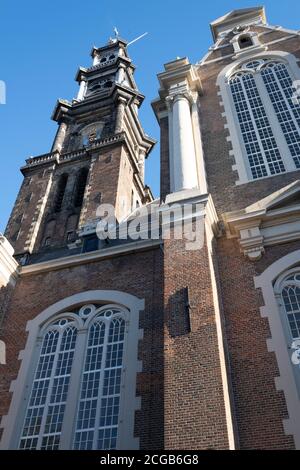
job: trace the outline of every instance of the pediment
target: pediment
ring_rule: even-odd
[[[266,24],[266,20],[264,7],[258,6],[259,7],[248,8],[233,10],[223,16],[218,18],[209,24],[215,41],[218,36],[218,34],[226,30],[226,29],[235,27],[245,23],[250,24],[259,21]]]
[[[260,259],[265,250],[265,246],[273,245],[283,243],[300,239],[300,180],[298,180],[249,206],[242,210],[227,213],[223,215],[224,226],[226,230],[226,234],[228,238],[238,238],[241,249],[248,258],[254,260]]]

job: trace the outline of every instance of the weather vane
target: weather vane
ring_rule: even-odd
[[[114,42],[119,39],[119,32],[116,26],[113,28],[114,36],[115,34],[115,39],[110,38],[110,42]],[[147,35],[148,35],[148,32],[145,32],[145,33],[139,36],[133,40],[128,43],[127,46],[128,46],[136,42],[141,39]]]

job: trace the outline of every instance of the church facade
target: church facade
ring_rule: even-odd
[[[211,23],[213,46],[197,65],[182,57],[167,63],[158,75],[159,89],[152,106],[160,127],[161,189],[157,200],[144,180],[145,161],[156,142],[144,132],[137,113],[144,99],[134,80],[134,68],[124,40],[117,37],[103,47],[92,49],[92,66],[78,69],[79,95],[72,101],[58,100],[52,117],[59,125],[50,153],[28,159],[21,170],[24,178],[4,236],[0,237],[0,339],[4,352],[0,369],[1,449],[144,449],[300,449],[300,100],[297,91],[300,78],[300,33],[268,24],[263,7],[235,10]],[[146,208],[148,212],[139,223],[143,237],[119,236],[126,224],[134,221]],[[115,224],[107,223],[106,227],[117,227],[118,237],[103,231],[104,211],[112,207]],[[198,244],[178,235],[178,229],[189,221]],[[149,211],[155,214],[156,229],[147,223]]]

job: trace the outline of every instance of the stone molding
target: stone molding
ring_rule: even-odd
[[[265,247],[300,239],[300,180],[296,180],[295,182],[279,190],[265,198],[241,210],[223,214],[223,219],[225,226],[227,238],[238,238],[241,250],[250,260],[255,261],[260,259],[265,251]]]

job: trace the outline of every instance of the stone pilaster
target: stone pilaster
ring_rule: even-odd
[[[60,152],[63,146],[67,130],[67,123],[65,122],[61,122],[53,144],[52,151],[52,152],[57,151],[59,151]]]

